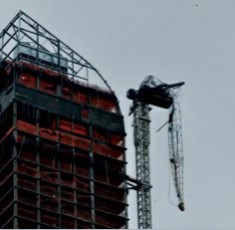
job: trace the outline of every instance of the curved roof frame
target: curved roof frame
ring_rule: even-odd
[[[36,64],[43,66],[43,64],[39,59],[39,55],[50,55],[57,63],[59,67],[61,63],[66,63],[67,67],[66,72],[60,69],[56,69],[56,67],[50,67],[53,69],[67,75],[67,76],[73,80],[77,80],[84,83],[93,83],[88,80],[99,77],[99,81],[100,79],[112,94],[113,91],[105,79],[96,68],[83,57],[63,42],[50,32],[29,16],[25,13],[23,11],[19,11],[18,13],[12,20],[3,30],[0,34],[0,57],[2,62],[7,60],[11,60],[12,62],[17,61],[16,58],[17,49],[19,49],[19,46],[33,50],[36,57]]]

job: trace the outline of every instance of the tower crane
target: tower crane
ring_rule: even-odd
[[[136,183],[137,197],[138,228],[143,229],[148,229],[152,227],[151,206],[151,198],[150,169],[149,164],[150,160],[149,156],[150,134],[150,122],[149,113],[151,109],[149,105],[160,107],[165,109],[169,109],[169,116],[168,125],[169,158],[176,192],[179,202],[178,206],[181,211],[184,211],[183,182],[183,148],[182,141],[181,120],[179,103],[177,101],[177,96],[174,90],[185,84],[181,82],[173,84],[167,84],[162,82],[150,74],[143,82],[142,82],[138,90],[129,89],[126,96],[134,102],[130,109],[130,114],[133,114],[134,119],[133,123],[134,129],[134,142],[136,153],[136,180],[130,178],[126,178]]]

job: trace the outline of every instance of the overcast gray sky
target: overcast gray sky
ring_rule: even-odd
[[[127,116],[130,103],[126,98],[126,91],[130,88],[138,88],[142,80],[149,74],[155,75],[163,81],[170,83],[184,80],[187,84],[181,89],[180,100],[182,109],[185,164],[185,195],[186,211],[182,214],[170,201],[176,202],[169,169],[168,156],[167,129],[163,129],[160,133],[156,133],[157,128],[161,126],[167,119],[168,113],[164,110],[154,108],[151,113],[151,137],[152,141],[151,150],[151,180],[153,185],[152,194],[153,228],[160,229],[235,229],[235,184],[235,145],[234,132],[235,118],[234,114],[235,108],[235,0],[111,0],[17,0],[0,0],[0,31],[4,28],[20,9],[24,11],[91,62],[102,73],[116,93],[119,99],[126,124],[128,173],[134,175],[135,161],[131,126],[132,118]],[[137,228],[136,211],[136,197],[132,191],[129,197],[130,207],[129,211],[130,223],[130,228]]]

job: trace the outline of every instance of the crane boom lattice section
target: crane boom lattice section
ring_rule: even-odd
[[[176,191],[176,194],[179,202],[178,206],[181,211],[184,211],[184,207],[183,186],[183,162],[184,164],[183,150],[182,135],[181,114],[180,107],[176,99],[176,97],[174,97],[174,102],[171,108],[169,116],[168,136],[169,140],[169,155],[173,178]]]
[[[150,130],[150,126],[149,111],[150,110],[149,105],[140,102],[136,102],[134,113],[134,140],[136,151],[136,170],[137,180],[140,181],[140,188],[137,192],[137,197],[138,219],[138,228],[147,229],[151,228],[151,205],[150,180],[149,157]]]

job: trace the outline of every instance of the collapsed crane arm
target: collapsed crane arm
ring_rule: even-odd
[[[178,206],[181,211],[185,210],[184,204],[183,183],[183,165],[184,161],[183,154],[182,131],[181,120],[181,116],[179,104],[176,102],[176,98],[175,97],[174,103],[171,109],[169,116],[168,134],[169,152],[170,163],[176,192],[177,197],[179,202]]]

